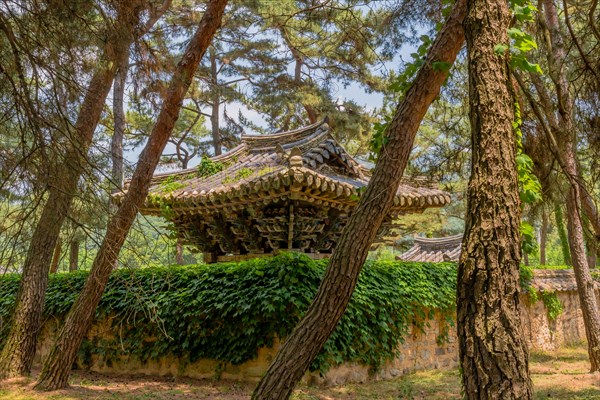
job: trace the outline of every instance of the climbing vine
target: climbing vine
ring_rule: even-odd
[[[305,256],[286,254],[274,258],[250,260],[245,262],[114,271],[96,313],[96,321],[111,324],[116,337],[90,337],[80,349],[80,363],[88,362],[93,355],[101,356],[106,363],[125,355],[133,356],[143,361],[169,355],[191,362],[203,358],[215,359],[224,363],[239,364],[256,357],[259,348],[273,345],[275,339],[287,336],[305,312],[317,290],[326,266],[326,261],[314,261]],[[441,264],[388,262],[373,262],[366,265],[345,315],[322,351],[311,366],[311,370],[324,372],[332,366],[348,361],[370,366],[374,370],[396,355],[400,344],[412,325],[423,326],[433,315],[433,310],[439,310],[451,321],[454,314],[456,273],[455,264]],[[51,320],[63,318],[73,303],[87,276],[84,271],[70,274],[53,274],[50,279],[45,306],[45,318]],[[19,280],[18,275],[6,275],[0,278],[0,345],[7,331]]]
[[[554,321],[563,311],[563,307],[555,291],[540,291],[540,296],[546,308],[549,320]]]
[[[523,136],[521,129],[522,121],[519,104],[515,101],[514,110],[513,132],[515,133],[517,150],[516,161],[516,165],[519,184],[519,194],[522,204],[532,204],[536,203],[542,199],[542,189],[539,181],[533,172],[533,161],[523,150],[522,140]],[[534,229],[529,223],[521,220],[520,230],[522,251],[527,254],[535,254],[538,247]]]
[[[524,266],[522,265],[520,269],[520,286],[528,292],[529,300],[532,304],[541,299],[546,308],[549,320],[554,321],[563,311],[563,306],[558,297],[555,291],[536,290],[531,284],[534,275],[532,267]],[[552,267],[547,267],[544,269],[568,269],[568,266],[554,266]]]
[[[251,260],[247,262],[116,270],[111,277],[96,313],[96,323],[110,324],[112,332],[119,332],[113,337],[88,337],[80,348],[79,361],[81,368],[89,364],[92,356],[100,357],[108,364],[127,355],[143,361],[172,355],[190,363],[205,357],[225,364],[240,364],[257,356],[258,349],[273,345],[275,340],[287,336],[298,322],[314,297],[328,261],[315,261],[305,256],[291,253],[271,258]],[[455,316],[456,265],[451,263],[412,263],[384,261],[366,263],[345,315],[311,367],[312,371],[326,372],[330,367],[346,362],[354,362],[369,366],[374,372],[386,361],[394,358],[411,327],[424,328],[434,316],[434,310],[439,311],[444,322],[437,340],[440,344],[448,339]],[[84,271],[51,275],[46,296],[44,319],[53,321],[62,320],[74,302],[89,274]],[[0,347],[7,334],[20,278],[16,273],[0,276]],[[555,318],[560,314],[561,306],[555,294],[541,293],[550,317]],[[533,274],[531,267],[521,267],[521,287],[535,293],[531,285]]]
[[[520,28],[527,23],[533,21],[537,9],[530,0],[510,0],[510,6],[516,24],[508,30],[509,43],[498,43],[494,48],[495,53],[500,56],[508,56],[510,67],[532,73],[541,74],[542,70],[538,64],[532,63],[527,59],[527,54],[537,48],[537,44],[531,35]],[[516,165],[519,183],[519,194],[522,204],[534,204],[542,199],[542,190],[541,185],[533,172],[533,160],[524,152],[522,143],[523,135],[521,129],[522,121],[519,103],[515,101],[513,131],[516,137]],[[534,228],[527,222],[521,221],[520,230],[522,251],[526,254],[535,254],[538,248]]]

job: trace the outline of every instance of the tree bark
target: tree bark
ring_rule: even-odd
[[[59,238],[57,241],[54,251],[49,273],[56,273],[57,271],[60,258],[62,251],[62,240]]]
[[[583,316],[588,346],[588,353],[590,361],[590,372],[600,371],[600,315],[594,288],[594,282],[591,276],[586,256],[583,235],[583,228],[581,222],[578,199],[580,195],[578,192],[579,188],[577,185],[571,185],[567,201],[567,226],[569,242],[581,308]]]
[[[589,238],[586,243],[587,257],[588,264],[591,269],[592,269],[596,268],[598,260],[598,255],[599,251],[598,244],[595,239]]]
[[[584,232],[584,236],[586,252],[587,262],[590,269],[595,268],[597,263],[598,246],[598,242],[594,231],[591,223],[587,215],[584,211],[582,215],[582,224]]]
[[[220,93],[220,88],[218,82],[218,72],[215,48],[211,46],[210,53],[212,88],[213,93],[212,93],[211,116],[210,118],[211,122],[211,128],[213,143],[214,155],[217,156],[222,154],[222,145],[220,133],[220,100],[221,102]]]
[[[418,127],[429,106],[439,93],[440,88],[447,76],[447,72],[432,67],[433,62],[453,63],[464,41],[462,23],[465,13],[465,0],[458,0],[448,20],[433,44],[414,82],[397,108],[386,133],[387,141],[381,150],[380,157],[368,186],[343,231],[318,292],[305,316],[284,343],[265,375],[253,393],[252,399],[287,399],[295,386],[320,350],[344,313],[371,245],[382,222],[389,210],[410,154]]]
[[[66,387],[71,368],[82,340],[90,325],[119,252],[130,229],[139,208],[146,199],[153,174],[169,137],[178,118],[182,103],[200,61],[220,24],[227,0],[213,0],[209,3],[196,32],[192,38],[173,76],[156,123],[138,162],[127,192],[123,199],[117,212],[109,222],[106,233],[83,289],[67,316],[64,324],[45,362],[35,387],[41,390],[53,390]]]
[[[78,270],[79,252],[80,243],[79,239],[73,239],[70,244],[69,266],[69,272],[73,272]]]
[[[468,8],[464,26],[468,53],[472,162],[472,170],[468,188],[466,225],[458,271],[457,294],[457,324],[460,360],[465,399],[531,399],[533,394],[528,365],[528,352],[521,325],[519,305],[520,223],[520,205],[516,164],[516,140],[513,128],[515,99],[510,86],[510,70],[506,59],[495,54],[494,47],[500,43],[509,43],[508,35],[511,13],[507,2],[491,0],[468,0]]]
[[[114,130],[111,140],[111,157],[112,167],[111,176],[113,187],[113,192],[121,190],[123,185],[124,167],[123,146],[126,121],[124,107],[124,99],[125,89],[129,68],[129,54],[126,55],[118,66],[118,71],[114,81],[113,90],[113,104]],[[138,38],[143,36],[149,32],[171,5],[172,0],[164,0],[159,8],[155,8],[154,4],[149,4],[149,17],[145,24],[136,33]]]
[[[569,182],[569,190],[566,203],[567,213],[567,231],[572,263],[577,283],[580,303],[582,311],[588,344],[588,349],[591,371],[600,371],[600,316],[592,278],[585,251],[584,237],[580,207],[586,208],[584,199],[582,185],[579,178],[580,172],[576,152],[576,134],[573,121],[573,105],[565,66],[566,54],[556,8],[552,0],[544,0],[544,6],[545,28],[549,37],[547,56],[549,68],[549,73],[556,89],[558,110],[558,125],[557,138],[550,141],[555,143],[561,160],[560,165]]]
[[[566,231],[564,224],[564,218],[562,208],[559,204],[555,204],[554,213],[555,217],[555,221],[557,228],[558,233],[561,244],[561,248],[565,265],[570,266],[572,265],[568,239]]]
[[[67,149],[63,161],[52,174],[48,190],[49,194],[33,234],[25,261],[11,327],[0,356],[0,378],[25,375],[29,375],[34,355],[41,319],[47,285],[49,267],[62,225],[67,215],[76,192],[79,179],[87,161],[86,155],[89,148],[115,74],[117,61],[128,52],[132,31],[137,19],[137,13],[132,9],[136,2],[124,2],[118,13],[117,20],[107,42],[101,61],[89,84],[70,139],[71,143]]]
[[[542,205],[542,218],[540,230],[540,265],[546,265],[546,249],[548,229],[548,214],[544,205]]]
[[[600,214],[597,207],[593,197],[587,189],[585,184],[581,175],[581,171],[578,171],[579,173],[577,181],[580,187],[582,208],[591,225],[595,235],[596,245],[600,242]]]
[[[128,58],[123,64],[119,66],[119,70],[115,78],[113,88],[113,106],[114,130],[111,142],[111,149],[112,169],[111,174],[113,191],[117,191],[121,189],[123,185],[123,172],[124,168],[123,147],[125,124],[124,99],[124,95],[126,80],[128,72]]]

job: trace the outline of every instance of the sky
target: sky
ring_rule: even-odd
[[[373,110],[381,108],[383,101],[383,95],[380,93],[368,93],[356,83],[352,83],[346,87],[340,84],[336,92],[334,90],[333,97],[342,100],[347,99],[352,100],[358,104],[364,106],[369,110]],[[238,102],[234,102],[226,105],[228,115],[235,117],[240,112],[253,123],[262,127],[267,127],[265,120],[257,111],[250,109]],[[406,43],[397,53],[396,57],[392,60],[384,63],[376,68],[386,74],[393,70],[397,71],[403,62],[403,60],[410,59],[410,53],[415,52],[415,47]],[[135,164],[143,147],[139,146],[137,149],[125,149],[125,156],[126,162],[130,165]],[[291,61],[288,67],[288,74],[293,75],[295,62]],[[195,167],[200,161],[200,157],[197,157],[189,163],[189,167]],[[174,146],[168,145],[163,154],[174,153]],[[208,118],[205,118],[205,126],[210,130],[210,122]],[[162,171],[168,170],[163,167],[158,167]],[[158,115],[158,109],[155,114]],[[171,170],[174,168],[167,168]]]

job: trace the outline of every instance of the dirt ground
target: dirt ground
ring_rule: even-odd
[[[201,380],[167,377],[153,377],[134,375],[104,375],[81,371],[74,371],[69,389],[48,393],[39,393],[32,390],[33,379],[16,379],[0,382],[0,400],[81,400],[85,399],[154,400],[203,399],[220,400],[248,400],[254,384],[223,380]],[[437,399],[441,400],[460,399],[460,377],[457,369],[452,370],[437,370],[414,373],[394,380],[347,385],[329,388],[300,386],[294,393],[293,400],[306,400],[413,399]],[[582,345],[571,348],[565,348],[552,353],[537,353],[531,355],[531,370],[537,399],[600,399],[600,374],[589,374],[586,347]]]

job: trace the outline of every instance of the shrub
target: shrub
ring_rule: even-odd
[[[91,354],[102,354],[106,360],[126,354],[138,357],[143,361],[171,354],[191,362],[201,358],[208,358],[237,365],[256,357],[259,348],[273,345],[274,340],[288,335],[307,309],[317,290],[328,261],[314,261],[303,255],[290,253],[271,258],[256,259],[239,263],[230,263],[122,270],[114,271],[96,313],[96,322],[110,318],[116,338],[92,338],[81,347],[82,357],[88,360]],[[366,263],[344,317],[312,365],[311,370],[325,371],[332,366],[350,361],[368,365],[374,370],[387,360],[392,359],[412,324],[419,326],[433,316],[433,310],[441,310],[450,322],[455,308],[456,266],[449,263],[436,264],[375,261]],[[45,318],[64,318],[85,282],[87,271],[67,274],[54,274],[50,278],[46,299]],[[20,277],[16,275],[6,275],[0,278],[0,345],[7,332]]]

